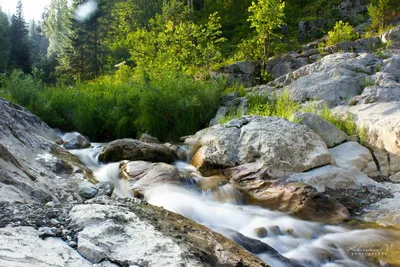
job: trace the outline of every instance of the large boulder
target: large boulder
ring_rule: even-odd
[[[345,141],[347,136],[346,134],[331,123],[325,120],[319,116],[315,114],[311,113],[302,113],[298,112],[300,113],[295,113],[292,119],[294,121],[307,126],[317,133],[327,145],[328,147],[332,147]]]
[[[291,122],[281,118],[269,117],[246,116],[221,125],[217,125],[198,132],[193,136],[185,140],[190,145],[193,156],[191,162],[194,166],[203,171],[228,168],[252,162],[260,162],[260,166],[284,172],[300,172],[331,163],[332,157],[327,149],[326,145],[320,137],[308,127]]]
[[[293,182],[287,182],[287,180],[282,178],[282,174],[271,172],[270,170],[260,168],[257,163],[250,163],[224,170],[229,180],[242,194],[244,198],[244,203],[249,204],[258,205],[269,209],[278,210],[293,215],[302,219],[330,223],[338,223],[350,217],[349,213],[346,207],[337,201],[326,197],[311,186],[303,183]]]
[[[174,151],[167,147],[163,145],[159,144],[154,144],[146,143],[133,139],[119,139],[109,143],[104,147],[102,152],[99,156],[99,160],[103,162],[117,162],[123,160],[140,161],[140,160],[152,162],[158,162],[171,163],[179,159],[178,155]]]
[[[87,148],[91,145],[88,139],[81,134],[77,132],[70,132],[72,133],[67,133],[62,136],[62,138],[64,142],[64,147],[67,149],[78,149]]]
[[[126,179],[130,187],[136,195],[142,195],[144,190],[149,188],[149,187],[164,183],[175,183],[179,181],[180,175],[178,169],[174,166],[163,163],[153,163],[142,161],[135,161],[127,162],[123,161],[120,165],[120,177]]]
[[[86,168],[72,155],[62,148],[57,145],[63,143],[54,130],[53,130],[37,117],[25,109],[0,98],[0,202],[38,202],[45,203],[51,200],[65,200],[71,196],[73,199],[79,199],[77,189],[82,178],[88,178],[91,172]]]
[[[79,253],[91,262],[96,263],[109,259],[114,262],[123,263],[128,266],[145,264],[151,266],[267,266],[261,260],[232,241],[180,215],[149,205],[135,204],[127,200],[124,204],[108,200],[104,202],[96,202],[75,206],[70,213],[71,222],[69,227],[79,231],[77,248]]]
[[[355,122],[360,129],[364,129],[363,137],[365,144],[373,153],[376,159],[379,171],[388,176],[394,175],[400,172],[400,148],[398,144],[400,133],[400,102],[392,102],[388,103],[361,104],[354,106],[339,106],[333,110],[337,115],[350,113],[354,116]]]

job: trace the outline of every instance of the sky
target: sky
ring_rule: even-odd
[[[38,20],[40,19],[45,7],[45,6],[49,5],[51,0],[22,0],[25,21],[28,22],[33,19]],[[3,12],[13,14],[15,13],[16,7],[18,0],[0,0],[0,5],[1,7]]]

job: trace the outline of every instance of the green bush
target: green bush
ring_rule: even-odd
[[[333,30],[328,32],[328,38],[326,42],[327,45],[333,45],[342,42],[350,40],[354,40],[358,38],[358,36],[353,27],[348,22],[344,23],[343,21],[338,21],[335,25]]]
[[[129,137],[135,137],[139,134],[146,132],[157,137],[162,140],[176,140],[181,136],[191,134],[208,125],[209,120],[213,117],[219,105],[219,101],[225,85],[225,81],[198,81],[187,75],[166,73],[153,77],[143,74],[141,80],[134,82],[130,70],[124,69],[113,76],[105,76],[95,81],[86,83],[78,83],[73,87],[62,86],[50,87],[45,87],[31,76],[18,71],[12,73],[10,77],[3,77],[0,95],[27,108],[40,117],[52,127],[56,127],[66,131],[76,130],[96,141],[107,139]]]

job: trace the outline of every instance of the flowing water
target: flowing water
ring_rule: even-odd
[[[306,266],[347,266],[351,267],[362,266],[377,266],[367,260],[365,255],[353,255],[362,254],[359,250],[373,250],[372,253],[385,253],[391,245],[388,232],[373,229],[357,230],[351,229],[341,226],[326,225],[297,219],[282,213],[255,206],[242,205],[240,194],[229,183],[219,187],[219,190],[202,192],[197,189],[196,183],[203,178],[194,167],[184,162],[177,162],[173,164],[179,169],[183,181],[181,186],[169,184],[155,186],[145,191],[144,196],[149,203],[180,214],[229,237],[233,230],[250,238],[257,239],[275,249],[283,256],[299,264]],[[100,164],[97,158],[101,150],[102,144],[95,144],[92,148],[77,150],[71,150],[81,161],[94,171],[94,177],[100,181],[109,181],[115,184],[115,194],[120,197],[133,197],[125,180],[119,178],[118,169],[119,163],[112,163],[105,165]],[[268,253],[260,252],[258,256],[273,267],[288,266],[293,266]],[[261,229],[269,233],[264,238],[256,233]]]

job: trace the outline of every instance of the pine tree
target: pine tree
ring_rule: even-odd
[[[5,72],[9,58],[10,54],[10,27],[7,16],[6,14],[2,12],[1,7],[0,10],[0,73],[1,73]]]
[[[27,25],[23,17],[23,9],[22,5],[21,0],[18,0],[16,14],[13,15],[11,21],[11,28],[10,33],[11,47],[9,65],[10,68],[17,68],[22,70],[26,73],[29,73],[31,70],[30,55],[30,50]]]

